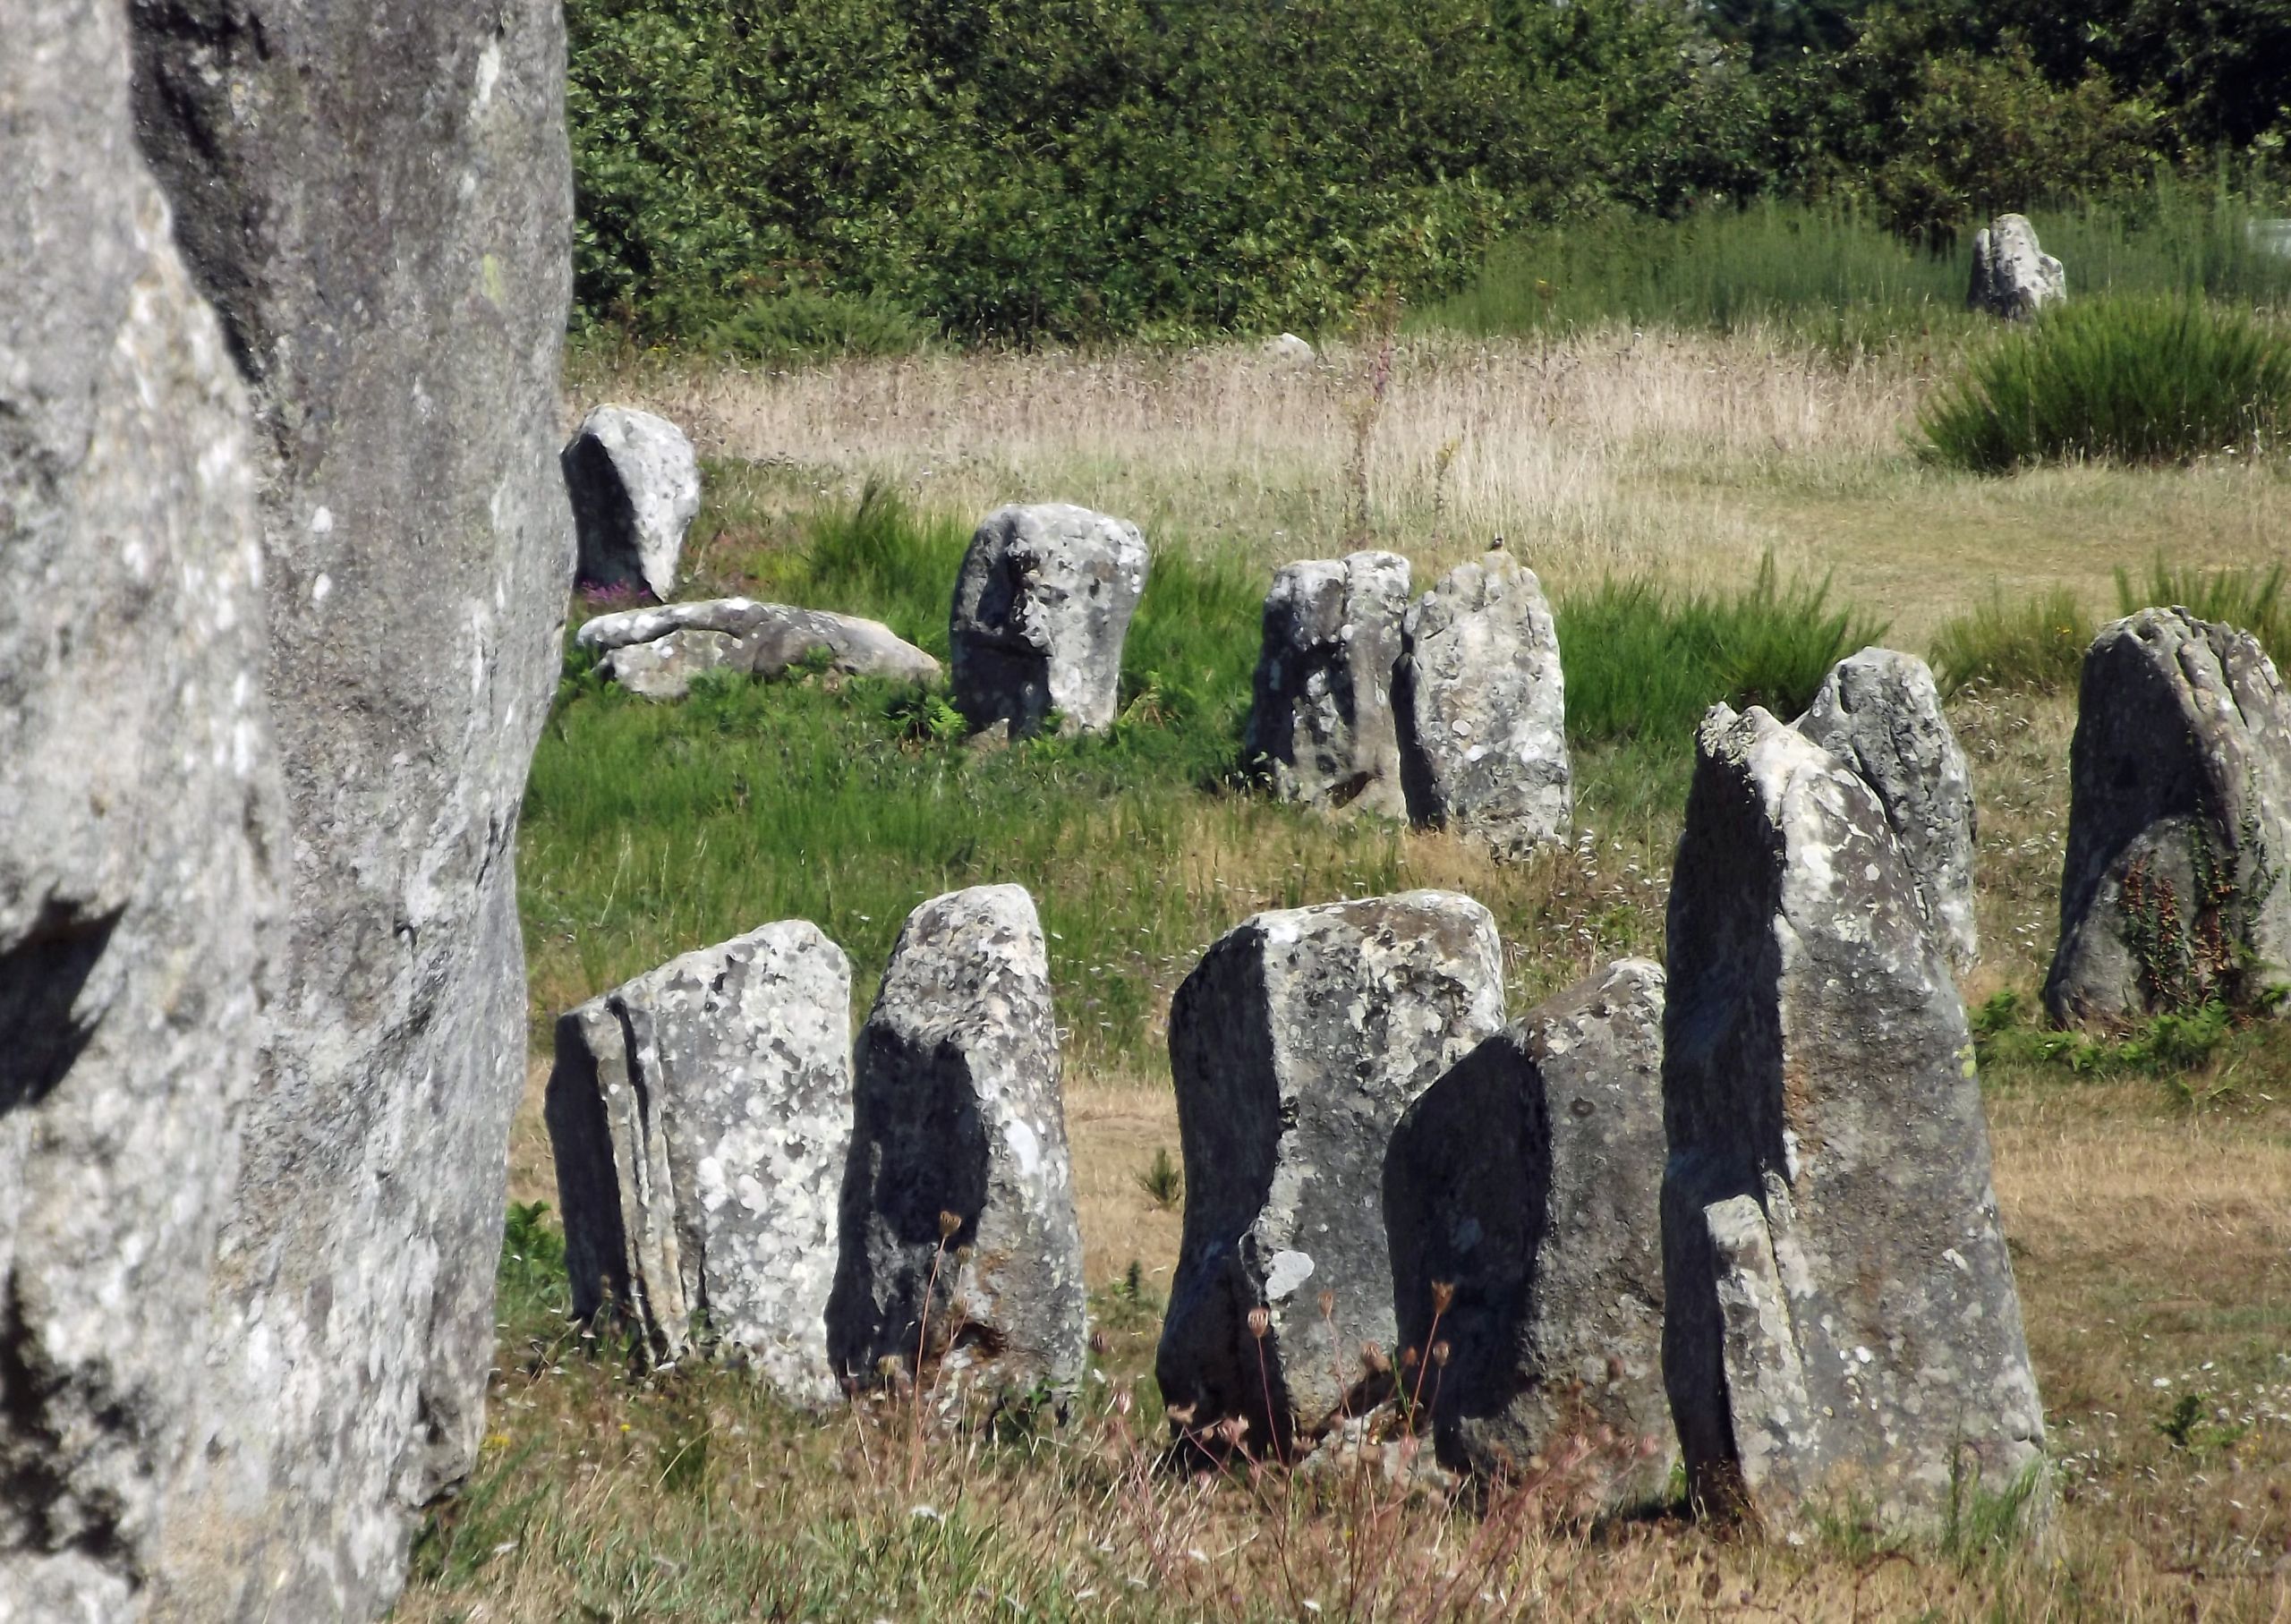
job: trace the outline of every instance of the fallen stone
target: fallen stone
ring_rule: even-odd
[[[968,1390],[1070,1389],[1080,1378],[1086,1355],[1081,1243],[1074,1203],[1045,944],[1030,896],[1018,886],[995,885],[950,893],[921,905],[906,922],[856,1050],[856,1123],[841,1208],[841,1258],[828,1317],[834,1367],[852,1384],[874,1384],[891,1368],[951,1395]]]
[[[932,683],[941,674],[939,661],[876,621],[820,610],[730,598],[640,608],[594,616],[575,632],[575,643],[601,654],[666,638],[682,631],[720,633],[741,646],[729,661],[737,668],[768,678],[812,659],[825,658],[830,668],[847,675]]]
[[[1392,687],[1403,649],[1410,587],[1409,562],[1394,553],[1368,551],[1335,560],[1307,560],[1278,570],[1264,605],[1262,646],[1244,742],[1244,757],[1281,798],[1327,810],[1351,807],[1398,819],[1407,814]]]
[[[826,1310],[835,1270],[839,1182],[848,1157],[852,1119],[848,961],[812,923],[790,920],[680,957],[562,1016],[547,1101],[575,1315],[589,1320],[609,1304],[631,1317],[658,1356],[672,1360],[696,1349],[751,1366],[789,1401],[819,1407],[841,1396],[826,1349]]]
[[[1776,1531],[1796,1531],[1830,1512],[1869,1517],[1884,1531],[1936,1531],[1963,1492],[2026,1492],[2042,1465],[2042,1415],[1991,1181],[1988,1138],[1967,1022],[1938,945],[1926,925],[1912,869],[1870,787],[1829,752],[1756,708],[1741,716],[1720,705],[1704,721],[1669,906],[1664,1084],[1669,1155],[1663,1188],[1665,1382],[1692,1492],[1705,1507],[1743,1514]]]
[[[152,1617],[191,1623],[374,1618],[396,1595],[417,1518],[469,1474],[483,1436],[511,1118],[525,1082],[525,987],[515,897],[515,834],[533,745],[558,679],[574,543],[557,432],[572,212],[561,7],[553,0],[349,8],[323,0],[234,0],[226,7],[158,3],[130,7],[138,146],[174,205],[175,242],[218,313],[258,414],[270,714],[286,787],[287,953],[254,1088],[242,1118],[242,1163],[216,1258],[208,1323],[173,1351],[203,1389],[199,1422],[167,1501]]]
[[[2281,882],[2291,851],[2291,702],[2274,665],[2251,634],[2174,608],[2150,608],[2102,629],[2085,656],[2071,758],[2071,811],[2062,882],[2060,934],[2044,997],[2049,1011],[2064,1023],[2113,1023],[2217,999],[2248,1008],[2291,982],[2291,887]]]
[[[1502,949],[1491,914],[1454,893],[1419,892],[1258,914],[1220,939],[1180,986],[1171,1008],[1170,1046],[1184,1158],[1186,1203],[1180,1254],[1155,1365],[1162,1392],[1180,1431],[1205,1433],[1232,1417],[1247,1424],[1246,1443],[1281,1454],[1389,1396],[1395,1343],[1392,1269],[1379,1198],[1391,1132],[1411,1101],[1503,1023]],[[1257,1308],[1265,1309],[1261,1337],[1249,1325]]]
[[[1315,348],[1309,342],[1294,334],[1284,332],[1265,340],[1259,347],[1259,353],[1267,360],[1294,366],[1306,367],[1314,363],[1316,359]]]
[[[974,535],[958,578],[950,625],[953,701],[975,730],[1006,723],[1016,735],[1035,732],[1056,711],[1066,732],[1103,733],[1117,717],[1122,648],[1145,585],[1149,555],[1136,525],[1071,505],[1006,506],[985,517]]]
[[[624,645],[605,655],[598,667],[607,679],[641,697],[657,701],[686,698],[697,676],[733,663],[740,647],[738,641],[723,633],[694,629],[671,632],[653,641]]]
[[[2041,251],[2033,228],[2024,216],[2006,213],[1976,234],[1966,308],[2009,319],[2024,319],[2046,305],[2066,299],[2065,269],[2058,259]]]
[[[126,7],[104,0],[29,0],[0,28],[0,1619],[118,1624],[141,1619],[161,1545],[165,1486],[196,1433],[196,1395],[214,1245],[239,1155],[235,1119],[253,1084],[283,955],[283,803],[264,684],[266,628],[251,411],[220,327],[174,245],[166,207],[134,143]]]
[[[1929,922],[1957,971],[1969,970],[1978,958],[1978,934],[1973,880],[1976,817],[1969,763],[1947,721],[1931,673],[1921,659],[1892,650],[1870,647],[1835,664],[1796,727],[1856,772],[1874,791],[1911,865]]]
[[[1586,1499],[1603,1509],[1648,1503],[1663,1494],[1678,1456],[1661,1373],[1663,1277],[1659,1198],[1665,1152],[1661,1096],[1663,972],[1648,961],[1623,960],[1577,984],[1478,1045],[1410,1106],[1392,1135],[1383,1181],[1399,1347],[1427,1356],[1410,1386],[1432,1418],[1443,1460],[1505,1475],[1570,1456]]]
[[[1406,656],[1400,661],[1392,703],[1399,719],[1403,784],[1413,821],[1466,832],[1502,858],[1519,858],[1545,845],[1569,840],[1572,827],[1571,777],[1564,731],[1563,679],[1553,616],[1535,575],[1506,553],[1496,551],[1452,570],[1410,607],[1405,621]]]
[[[701,479],[694,447],[681,430],[665,419],[632,408],[607,405],[591,410],[560,456],[578,535],[578,580],[600,587],[640,586],[663,602],[677,588],[682,544],[701,502]]]

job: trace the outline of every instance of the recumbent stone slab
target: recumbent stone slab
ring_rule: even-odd
[[[1021,887],[997,884],[947,894],[917,906],[903,927],[856,1050],[856,1115],[841,1213],[841,1257],[830,1312],[830,1356],[848,1383],[873,1384],[890,1364],[925,1382],[951,1377],[950,1397],[967,1388],[1071,1388],[1086,1363],[1085,1293],[1045,943],[1031,897]]]
[[[635,1321],[659,1355],[672,1359],[695,1349],[747,1364],[792,1402],[822,1407],[841,1395],[826,1352],[826,1309],[835,1271],[839,1193],[851,1134],[850,967],[842,951],[811,923],[790,920],[679,957],[562,1016],[547,1105],[576,1314],[587,1319],[611,1304]]]
[[[682,636],[685,648],[701,651],[695,670],[724,666],[761,677],[778,677],[791,667],[823,654],[830,669],[847,674],[933,684],[941,675],[940,662],[876,621],[819,610],[731,598],[664,605],[598,616],[584,623],[575,633],[575,642],[605,657],[601,662],[621,680],[614,656]],[[643,673],[649,666],[672,663],[669,657],[624,656],[628,672]],[[679,662],[694,657],[678,653]]]
[[[1503,550],[1455,567],[1409,609],[1394,694],[1406,798],[1414,822],[1466,832],[1503,859],[1524,856],[1540,846],[1569,840],[1572,828],[1571,776],[1564,731],[1563,678],[1553,616],[1536,575]]]
[[[1397,819],[1408,813],[1392,689],[1403,648],[1410,579],[1408,560],[1390,552],[1363,551],[1339,560],[1306,560],[1278,570],[1263,608],[1261,650],[1243,747],[1244,761],[1267,779],[1280,798],[1324,809],[1351,807]]]
[[[2250,633],[2172,608],[2150,608],[2103,628],[2085,655],[2071,757],[2071,809],[2061,890],[2061,931],[2044,998],[2059,1020],[2108,1023],[2214,998],[2245,1005],[2291,982],[2291,885],[2283,881],[2291,854],[2291,701],[2271,660]]]
[[[578,533],[578,579],[603,587],[637,586],[665,602],[677,588],[682,544],[701,502],[701,480],[696,456],[689,440],[675,424],[651,412],[606,404],[591,410],[559,456]]]
[[[1836,757],[1756,708],[1741,716],[1720,705],[1704,721],[1669,906],[1664,1088],[1669,1155],[1663,1192],[1665,1381],[1692,1490],[1706,1506],[1741,1511],[1778,1532],[1852,1509],[1889,1529],[1936,1529],[1959,1491],[2011,1492],[2041,1467],[2042,1415],[1991,1181],[1988,1139],[1968,1025],[1940,950],[1925,924],[1913,872],[1873,791]]]
[[[1662,1377],[1663,1271],[1659,1199],[1665,1152],[1661,1096],[1663,971],[1647,960],[1622,960],[1584,980],[1482,1042],[1408,1108],[1392,1136],[1383,1183],[1400,1346],[1426,1352],[1445,1342],[1447,1362],[1424,1367],[1420,1381],[1444,1460],[1501,1475],[1575,1441],[1594,1446],[1585,1466],[1593,1498],[1610,1508],[1645,1503],[1662,1495],[1678,1454]]]
[[[1448,892],[1418,892],[1256,914],[1215,943],[1179,989],[1171,1009],[1170,1044],[1185,1167],[1186,1201],[1181,1247],[1155,1367],[1165,1401],[1196,1433],[1241,1416],[1249,1446],[1283,1452],[1342,1412],[1372,1405],[1390,1391],[1389,1377],[1364,1364],[1364,1342],[1395,1357],[1392,1272],[1383,1214],[1384,1167],[1393,1127],[1410,1102],[1503,1022],[1503,954],[1492,914],[1474,900]],[[1267,1309],[1267,1333],[1254,1337],[1248,1318],[1260,1305]]]
[[[1128,627],[1145,588],[1149,553],[1137,525],[1066,504],[1004,506],[987,515],[975,533],[958,576],[950,624],[953,702],[975,729],[1007,724],[1013,736],[1034,733],[1054,710],[1068,732],[1103,733],[1118,713],[1122,650]]]
[[[1854,770],[1874,791],[1911,864],[1929,920],[1957,970],[1970,969],[1979,956],[1973,872],[1977,827],[1969,762],[1946,719],[1929,667],[1912,656],[1873,646],[1836,663],[1795,727]]]

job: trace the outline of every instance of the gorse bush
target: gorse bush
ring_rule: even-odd
[[[1977,682],[2005,689],[2049,693],[2074,689],[2094,628],[2082,606],[2066,588],[2054,588],[2040,596],[2008,603],[2000,591],[1993,591],[1989,602],[1945,623],[1932,642],[1931,663],[1942,693],[1951,695]]]
[[[2042,462],[2101,459],[2139,463],[2179,461],[2202,454],[2271,452],[2291,420],[2291,339],[2251,316],[2191,299],[2104,299],[2073,302],[2048,312],[1972,358],[1957,381],[1937,393],[1920,413],[1924,455],[1943,464],[1993,474]]]

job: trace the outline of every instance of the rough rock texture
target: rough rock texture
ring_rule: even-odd
[[[835,1270],[839,1184],[848,1156],[852,1111],[848,959],[813,924],[790,920],[680,957],[561,1016],[547,1105],[576,1314],[589,1318],[608,1302],[626,1307],[660,1353],[672,1359],[698,1346],[750,1365],[791,1401],[825,1406],[841,1394],[826,1354],[826,1308]]]
[[[1022,888],[1000,884],[947,894],[921,905],[906,922],[856,1050],[856,1125],[843,1191],[840,1262],[829,1314],[830,1349],[837,1369],[855,1382],[873,1382],[889,1360],[911,1369],[919,1348],[954,1392],[969,1386],[1069,1388],[1081,1375],[1086,1356],[1085,1293],[1045,946],[1032,899]]]
[[[940,662],[873,620],[733,597],[601,615],[581,625],[575,642],[605,656],[600,663],[608,676],[649,699],[682,698],[694,676],[704,670],[726,667],[770,679],[813,658],[825,657],[830,669],[847,675],[877,676],[927,684],[938,681]]]
[[[1389,1140],[1403,1110],[1503,1021],[1502,952],[1492,914],[1472,899],[1442,891],[1417,892],[1256,915],[1218,940],[1180,986],[1171,1008],[1170,1042],[1188,1195],[1180,1250],[1155,1373],[1171,1411],[1189,1410],[1197,1431],[1236,1416],[1248,1419],[1249,1443],[1285,1450],[1299,1434],[1316,1434],[1335,1412],[1375,1402],[1390,1385],[1363,1364],[1364,1341],[1395,1354],[1392,1279],[1380,1196]],[[1257,1305],[1269,1309],[1269,1330],[1259,1344],[1247,1322]]]
[[[1410,565],[1397,554],[1370,551],[1337,559],[1293,562],[1277,572],[1263,608],[1263,640],[1242,753],[1282,799],[1328,809],[1352,806],[1396,819],[1407,815],[1392,687],[1402,649],[1410,589]]]
[[[557,454],[558,370],[569,295],[570,171],[563,104],[565,37],[554,0],[464,8],[388,0],[350,7],[304,0],[139,0],[132,13],[141,141],[175,209],[177,238],[251,382],[269,463],[262,488],[270,696],[288,798],[291,912],[285,979],[261,1077],[248,1107],[237,1193],[218,1247],[210,1324],[181,1355],[203,1367],[204,1404],[188,1473],[167,1507],[160,1616],[194,1621],[371,1617],[397,1590],[413,1515],[467,1472],[481,1438],[511,1112],[523,1084],[524,988],[514,881],[514,836],[532,748],[555,684],[574,540]]]
[[[1403,782],[1410,817],[1417,822],[1463,830],[1504,858],[1522,857],[1541,845],[1569,840],[1572,829],[1571,777],[1564,734],[1563,679],[1553,617],[1536,575],[1506,553],[1496,551],[1452,570],[1410,607],[1405,621],[1406,654],[1399,664],[1393,696],[1400,730]]]
[[[2274,666],[2251,634],[2171,608],[2150,608],[2103,629],[2085,656],[2071,758],[2071,811],[2061,893],[2061,932],[2045,992],[2048,1008],[2063,1021],[2114,1021],[2215,997],[2237,1004],[2291,981],[2291,888],[2283,879],[2291,854],[2291,701]]]
[[[1837,663],[1795,727],[1854,770],[1875,792],[1912,867],[1929,922],[1956,969],[1969,969],[1978,957],[1978,934],[1973,882],[1976,814],[1968,761],[1949,726],[1930,670],[1914,656],[1870,647]]]
[[[1704,720],[1669,907],[1664,1089],[1670,1156],[1663,1192],[1665,1380],[1691,1485],[1701,1499],[1784,1529],[1853,1501],[1889,1528],[1933,1528],[1946,1514],[1955,1474],[2002,1492],[2040,1466],[2042,1416],[1993,1190],[1987,1135],[1967,1023],[1938,944],[1924,924],[1913,875],[1872,790],[1828,752],[1758,709],[1740,717],[1720,705]]]
[[[1967,309],[1986,311],[2006,319],[2020,319],[2033,315],[2043,304],[2066,299],[2065,272],[2059,259],[2042,252],[2031,224],[2020,214],[2001,215],[1975,234]]]
[[[987,515],[975,533],[957,579],[950,625],[953,702],[975,729],[1006,724],[1013,736],[1037,731],[1051,710],[1059,711],[1068,732],[1100,732],[1111,726],[1118,711],[1122,648],[1145,585],[1148,562],[1146,545],[1135,524],[1069,505],[1006,506]]]
[[[236,1110],[253,1079],[263,1004],[277,990],[280,793],[263,689],[264,619],[249,407],[219,328],[174,249],[167,211],[133,144],[125,10],[114,0],[26,0],[0,26],[0,1619],[98,1621],[137,1618],[158,1543],[161,1490],[189,1438],[197,1364],[183,1356],[202,1330],[213,1237],[234,1175]]]
[[[602,586],[639,585],[664,602],[675,591],[684,537],[701,504],[701,476],[693,446],[677,426],[656,415],[631,408],[606,405],[592,409],[559,455],[578,535],[578,579]]]
[[[1310,367],[1317,359],[1314,346],[1307,340],[1291,333],[1284,332],[1263,341],[1259,347],[1259,353],[1267,361],[1300,368]]]
[[[1482,1043],[1409,1107],[1392,1136],[1383,1183],[1401,1347],[1449,1347],[1446,1365],[1427,1368],[1423,1387],[1444,1460],[1498,1473],[1608,1432],[1583,1467],[1596,1499],[1614,1507],[1645,1502],[1661,1495],[1678,1455],[1662,1379],[1660,1192],[1665,1152],[1661,1094],[1663,971],[1648,961],[1623,960],[1577,984]]]

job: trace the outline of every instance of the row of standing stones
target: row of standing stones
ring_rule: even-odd
[[[1327,1458],[1393,1401],[1430,1422],[1441,1460],[1486,1473],[1520,1471],[1566,1454],[1595,1506],[1644,1503],[1682,1467],[1699,1502],[1784,1533],[1849,1507],[1899,1529],[1935,1528],[1972,1494],[2035,1488],[2043,1420],[1996,1202],[1970,1030],[1951,971],[1972,957],[1971,781],[1922,665],[1873,649],[1841,662],[1796,724],[1717,706],[1703,722],[1667,920],[1667,965],[1620,961],[1507,1025],[1495,921],[1469,897],[1430,890],[1257,914],[1213,945],[1175,994],[1169,1023],[1188,1200],[1155,1372],[1180,1443]],[[848,963],[811,924],[785,923],[670,964],[564,1016],[549,1100],[578,1309],[626,1312],[662,1356],[712,1345],[808,1405],[890,1379],[943,1392],[1070,1387],[1086,1359],[1083,1295],[1044,943],[1025,892],[998,886],[934,898],[909,918],[856,1047],[847,1042]],[[2271,880],[2291,806],[2291,702],[2250,636],[2165,608],[2106,629],[2085,665],[2056,1005],[2065,1013],[2119,1017],[2154,1005],[2157,898],[2180,897],[2185,972],[2280,978],[2291,945]]]

